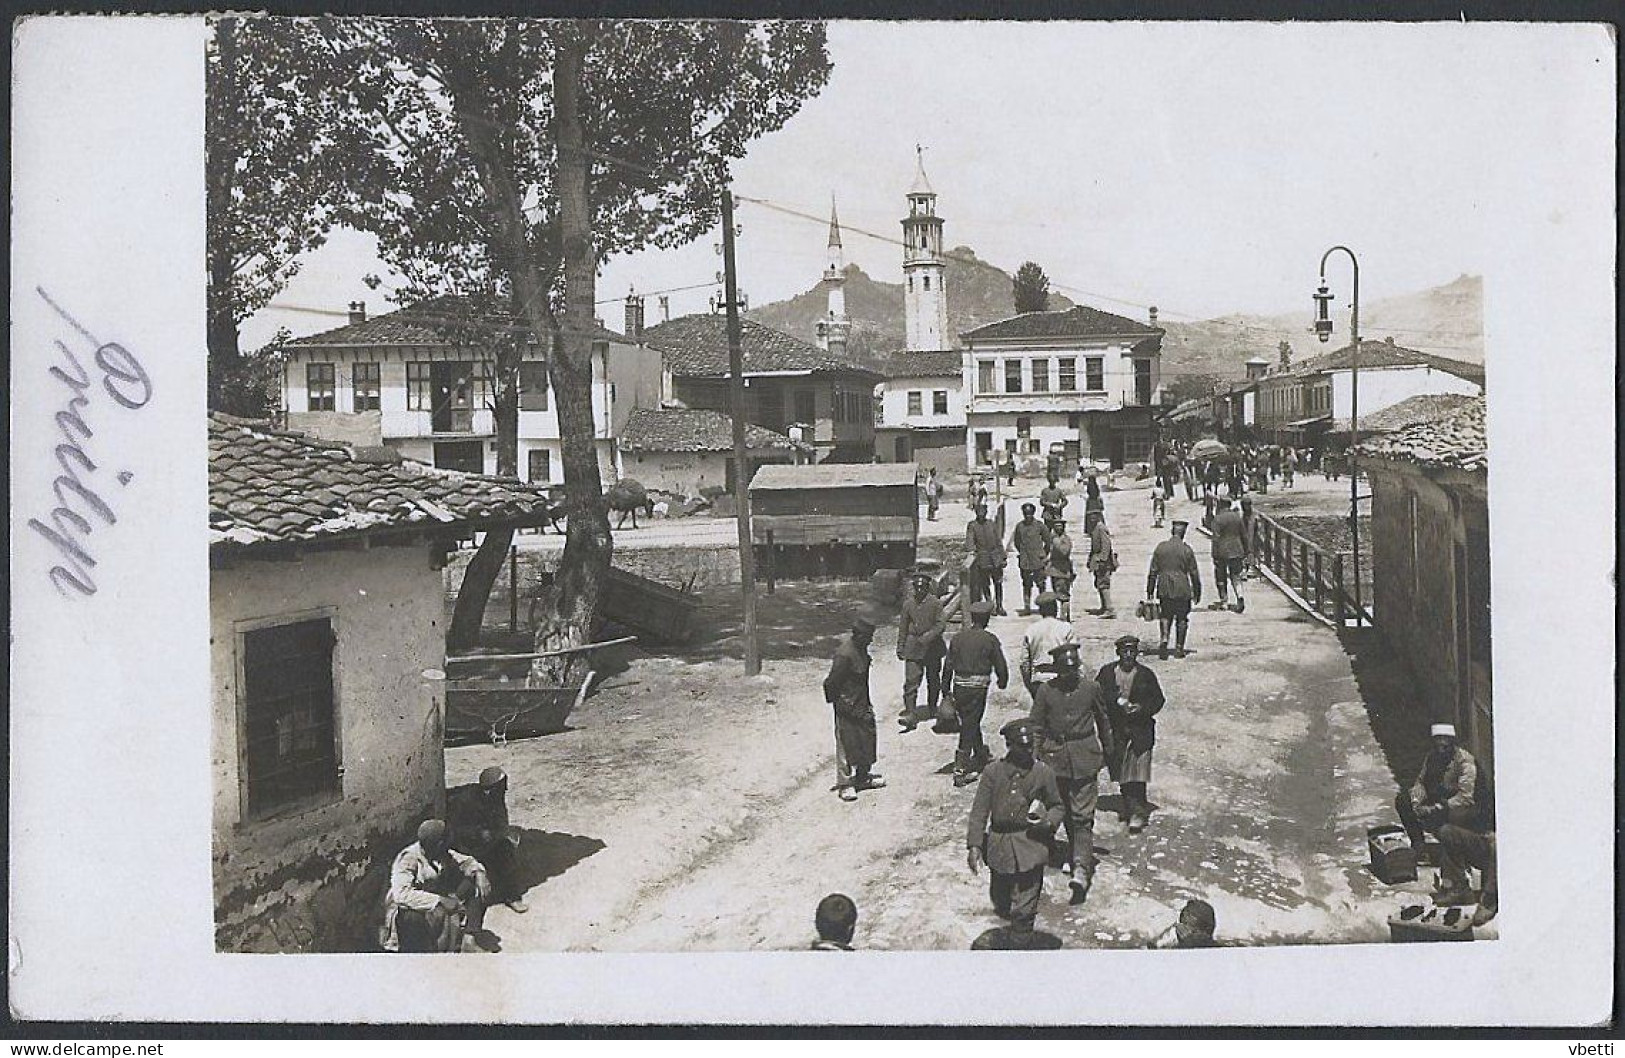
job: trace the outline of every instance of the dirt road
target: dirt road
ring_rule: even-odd
[[[465,781],[493,761],[510,770],[513,820],[527,830],[521,860],[532,910],[524,916],[496,908],[487,921],[509,951],[651,951],[797,949],[810,941],[812,908],[829,891],[847,892],[860,906],[859,946],[895,950],[960,949],[997,921],[987,907],[986,876],[972,877],[965,867],[964,829],[973,789],[954,789],[947,773],[953,741],[924,727],[902,736],[893,722],[901,680],[893,623],[877,634],[872,684],[880,722],[880,764],[890,786],[847,804],[834,796],[832,719],[819,690],[828,657],[852,612],[869,601],[866,584],[786,584],[761,606],[766,662],[760,678],[741,676],[732,592],[713,596],[705,646],[681,655],[636,657],[574,716],[570,732],[500,748],[472,747],[448,752],[448,782]],[[1169,694],[1160,725],[1150,799],[1158,808],[1146,833],[1131,838],[1114,814],[1115,796],[1105,796],[1095,832],[1102,859],[1094,892],[1082,908],[1068,907],[1060,875],[1050,872],[1038,924],[1070,947],[1138,946],[1167,926],[1185,899],[1200,895],[1216,906],[1221,938],[1244,943],[1305,943],[1380,940],[1400,893],[1378,884],[1365,870],[1364,827],[1389,818],[1395,779],[1376,740],[1351,662],[1337,638],[1260,581],[1253,581],[1245,614],[1200,612],[1193,618],[1193,657],[1152,664]],[[1114,638],[1128,629],[1155,639],[1155,630],[1131,618],[1150,550],[1165,531],[1152,529],[1144,490],[1108,494],[1108,515],[1122,560],[1115,622],[1086,615],[1093,593],[1080,592],[1074,615],[1088,665],[1105,664]],[[1030,707],[1020,689],[994,693],[985,728],[998,751],[997,727]],[[992,624],[1013,657],[1028,618],[1010,616]],[[1206,539],[1191,539],[1207,572]],[[944,507],[944,520],[963,519],[959,509]],[[1198,509],[1179,500],[1174,513]]]

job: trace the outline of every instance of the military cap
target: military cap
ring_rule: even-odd
[[[1450,723],[1436,723],[1431,726],[1430,733],[1430,737],[1448,736],[1454,738],[1457,734],[1455,726]]]
[[[420,824],[417,830],[417,838],[419,842],[424,844],[444,842],[447,832],[447,824],[441,819],[429,819]]]
[[[1120,650],[1126,647],[1133,647],[1138,648],[1141,642],[1139,637],[1131,634],[1126,634],[1116,639],[1114,643],[1115,648]]]
[[[971,603],[968,609],[968,613],[973,616],[991,616],[995,611],[995,606],[991,601],[984,599]]]
[[[1021,504],[1021,510],[1023,514],[1030,514],[1036,511],[1036,505],[1030,502]]]
[[[935,573],[929,570],[916,567],[910,574],[910,579],[916,583],[923,581],[929,583],[935,582]]]
[[[498,786],[507,780],[507,776],[504,770],[498,766],[492,766],[482,770],[477,781],[481,787],[488,788]]]
[[[1010,721],[1001,727],[1000,734],[1013,744],[1031,745],[1034,740],[1034,725],[1030,719],[1022,717]]]
[[[1173,528],[1179,528],[1183,527],[1188,528],[1189,524],[1190,524],[1188,520],[1180,519],[1174,519],[1171,524]]]
[[[1049,653],[1053,660],[1052,665],[1057,668],[1078,667],[1081,663],[1079,652],[1081,646],[1076,643],[1064,643],[1051,649]]]

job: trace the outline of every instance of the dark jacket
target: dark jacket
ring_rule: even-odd
[[[833,659],[831,669],[823,684],[825,698],[834,708],[837,735],[851,766],[862,771],[876,760],[876,727],[869,686],[870,655],[848,636],[839,646]]]
[[[1031,717],[1038,734],[1038,750],[1041,759],[1052,767],[1058,778],[1087,780],[1096,776],[1104,765],[1111,739],[1106,727],[1105,699],[1098,684],[1080,672],[1076,686],[1069,690],[1062,689],[1058,679],[1040,685],[1036,691]]]
[[[989,869],[1003,874],[1030,870],[1048,861],[1050,838],[1063,819],[1063,809],[1055,774],[1043,761],[1035,761],[1030,768],[1021,768],[1005,757],[988,764],[979,780],[967,827],[967,848],[981,849]],[[1028,809],[1034,799],[1046,806],[1043,821],[1034,827],[1026,822]]]
[[[898,640],[900,657],[908,660],[921,661],[936,653],[940,657],[947,623],[942,600],[934,593],[928,592],[923,599],[911,596],[904,602],[899,621]]]
[[[1106,701],[1106,710],[1114,740],[1119,748],[1139,752],[1149,750],[1155,743],[1155,717],[1165,703],[1165,697],[1155,673],[1143,664],[1137,664],[1129,701],[1140,708],[1131,716],[1119,702],[1121,691],[1117,682],[1118,663],[1114,661],[1102,667],[1095,678]]]

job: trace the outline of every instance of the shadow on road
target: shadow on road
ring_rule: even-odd
[[[1396,784],[1409,785],[1418,773],[1429,745],[1429,727],[1436,708],[1420,695],[1418,685],[1407,663],[1397,655],[1376,629],[1347,629],[1340,638],[1366,708],[1371,728]]]
[[[521,841],[514,854],[514,881],[521,893],[547,880],[560,875],[587,858],[606,848],[606,844],[599,839],[566,833],[520,828]]]
[[[840,640],[850,629],[852,619],[861,609],[889,619],[890,611],[874,604],[868,581],[781,581],[773,595],[757,595],[758,638],[763,661],[830,658]],[[648,653],[697,661],[743,658],[743,607],[739,589],[735,586],[706,590],[697,620],[701,625],[690,644],[672,647],[647,646]]]

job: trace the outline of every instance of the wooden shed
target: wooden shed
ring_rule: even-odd
[[[766,465],[758,469],[749,486],[753,537],[759,566],[771,577],[826,576],[869,577],[876,569],[909,567],[915,562],[919,515],[917,488],[918,464],[910,462],[885,464]]]

